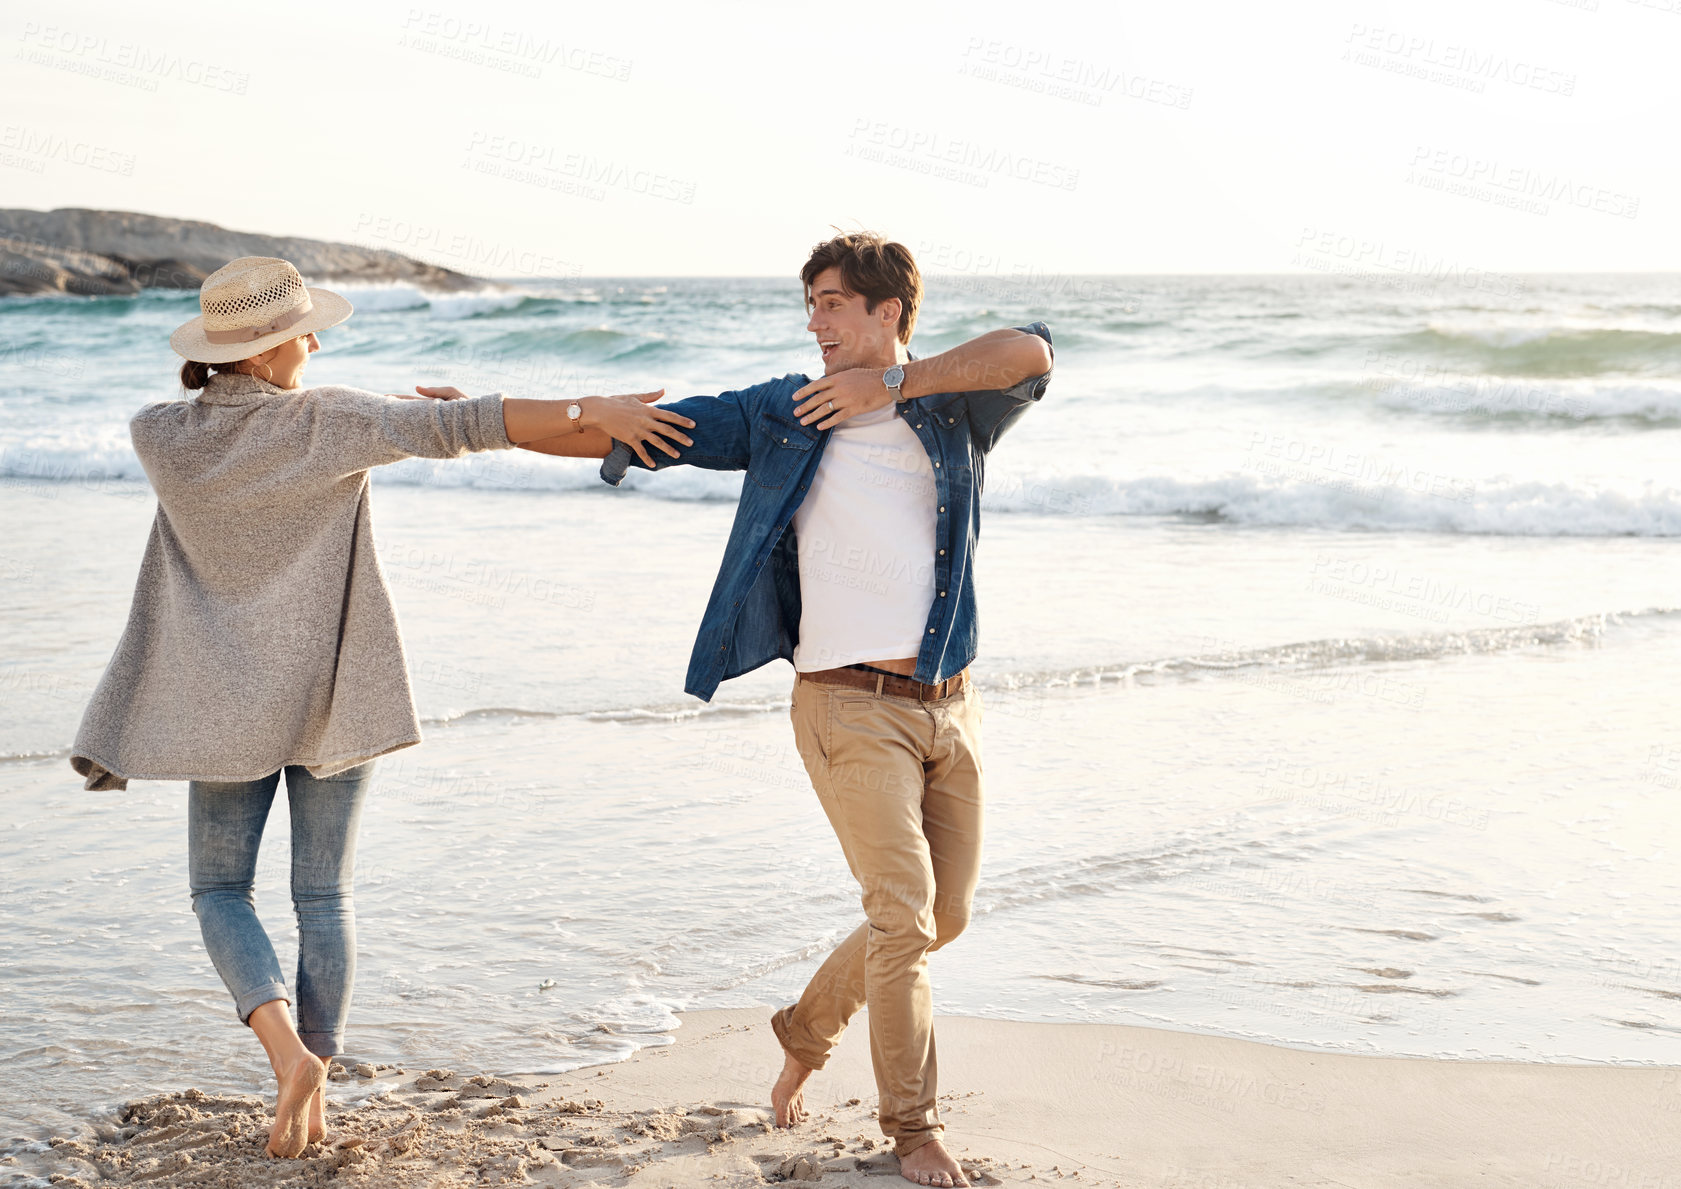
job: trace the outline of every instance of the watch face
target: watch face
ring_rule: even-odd
[[[903,366],[895,365],[886,370],[884,377],[884,382],[888,387],[896,388],[902,385],[904,377]]]

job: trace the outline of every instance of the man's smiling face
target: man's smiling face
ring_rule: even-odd
[[[820,272],[809,287],[807,301],[811,314],[807,327],[816,339],[824,361],[824,375],[830,375],[856,367],[888,367],[896,360],[897,327],[902,306],[897,298],[879,301],[873,311],[866,309],[866,300],[861,294],[847,291],[838,268],[831,267]]]

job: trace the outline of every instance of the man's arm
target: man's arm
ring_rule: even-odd
[[[1046,374],[1052,369],[1053,357],[1048,340],[1030,331],[1018,329],[1001,329],[983,335],[944,352],[904,364],[905,377],[902,392],[908,400],[934,395],[1010,388],[1025,380]]]
[[[757,388],[726,392],[715,396],[695,396],[657,407],[685,417],[691,426],[692,445],[676,457],[637,457],[623,441],[614,442],[599,471],[603,481],[618,487],[631,465],[652,471],[679,464],[715,470],[745,470],[750,462],[751,444],[749,409],[755,407]]]
[[[1027,328],[995,330],[935,355],[905,363],[902,393],[909,400],[958,393],[1014,391],[1026,381],[1049,376],[1054,360],[1047,327],[1036,322]],[[815,423],[823,430],[857,415],[879,409],[892,402],[892,394],[883,381],[885,369],[856,368],[814,381],[795,393],[795,413],[804,425]],[[1044,389],[1041,384],[1033,395],[1021,399],[1037,399]]]
[[[963,393],[951,403],[961,405],[970,423],[971,437],[985,453],[990,451],[1004,432],[1022,416],[1030,405],[1042,397],[1048,385],[1055,357],[1049,329],[1043,322],[1035,322],[1017,331],[1038,345],[1043,354],[1043,365],[1039,369],[1005,387]]]

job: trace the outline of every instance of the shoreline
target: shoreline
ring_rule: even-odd
[[[1335,1054],[1200,1034],[1125,1025],[1028,1023],[943,1015],[939,1020],[942,1113],[950,1146],[982,1185],[1068,1179],[1084,1185],[1242,1189],[1246,1186],[1478,1186],[1679,1189],[1677,1132],[1681,1132],[1681,1068],[1543,1064]],[[684,1013],[673,1045],[642,1048],[623,1061],[557,1075],[472,1076],[466,1071],[386,1071],[356,1079],[371,1091],[354,1106],[329,1101],[329,1140],[293,1163],[261,1156],[271,1101],[190,1089],[131,1102],[116,1118],[93,1121],[82,1139],[54,1138],[46,1151],[22,1155],[6,1171],[70,1177],[59,1185],[327,1185],[345,1179],[370,1188],[460,1183],[667,1186],[821,1181],[832,1186],[900,1184],[890,1147],[875,1125],[866,1020],[857,1020],[830,1062],[806,1086],[811,1122],[787,1132],[769,1128],[768,1092],[782,1059],[763,1008]]]

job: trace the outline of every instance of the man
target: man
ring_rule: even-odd
[[[747,471],[737,515],[688,668],[686,690],[708,702],[721,682],[783,657],[796,668],[791,711],[797,747],[861,890],[867,920],[832,953],[795,1004],[772,1018],[786,1064],[771,1094],[779,1127],[805,1119],[802,1085],[828,1058],[851,1017],[867,1004],[881,1128],[893,1138],[905,1178],[928,1186],[968,1184],[941,1139],[927,954],[955,938],[967,924],[982,840],[981,703],[968,677],[977,637],[973,560],[986,455],[1009,426],[1045,391],[1053,362],[1045,324],[993,332],[924,360],[907,351],[923,292],[910,251],[872,234],[841,235],[817,247],[801,272],[810,320],[825,366],[820,380],[792,374],[754,387],[660,406],[693,420],[692,443],[676,459],[615,443],[600,472],[615,487],[631,464],[654,470],[677,464]],[[555,453],[592,453],[557,440]]]

